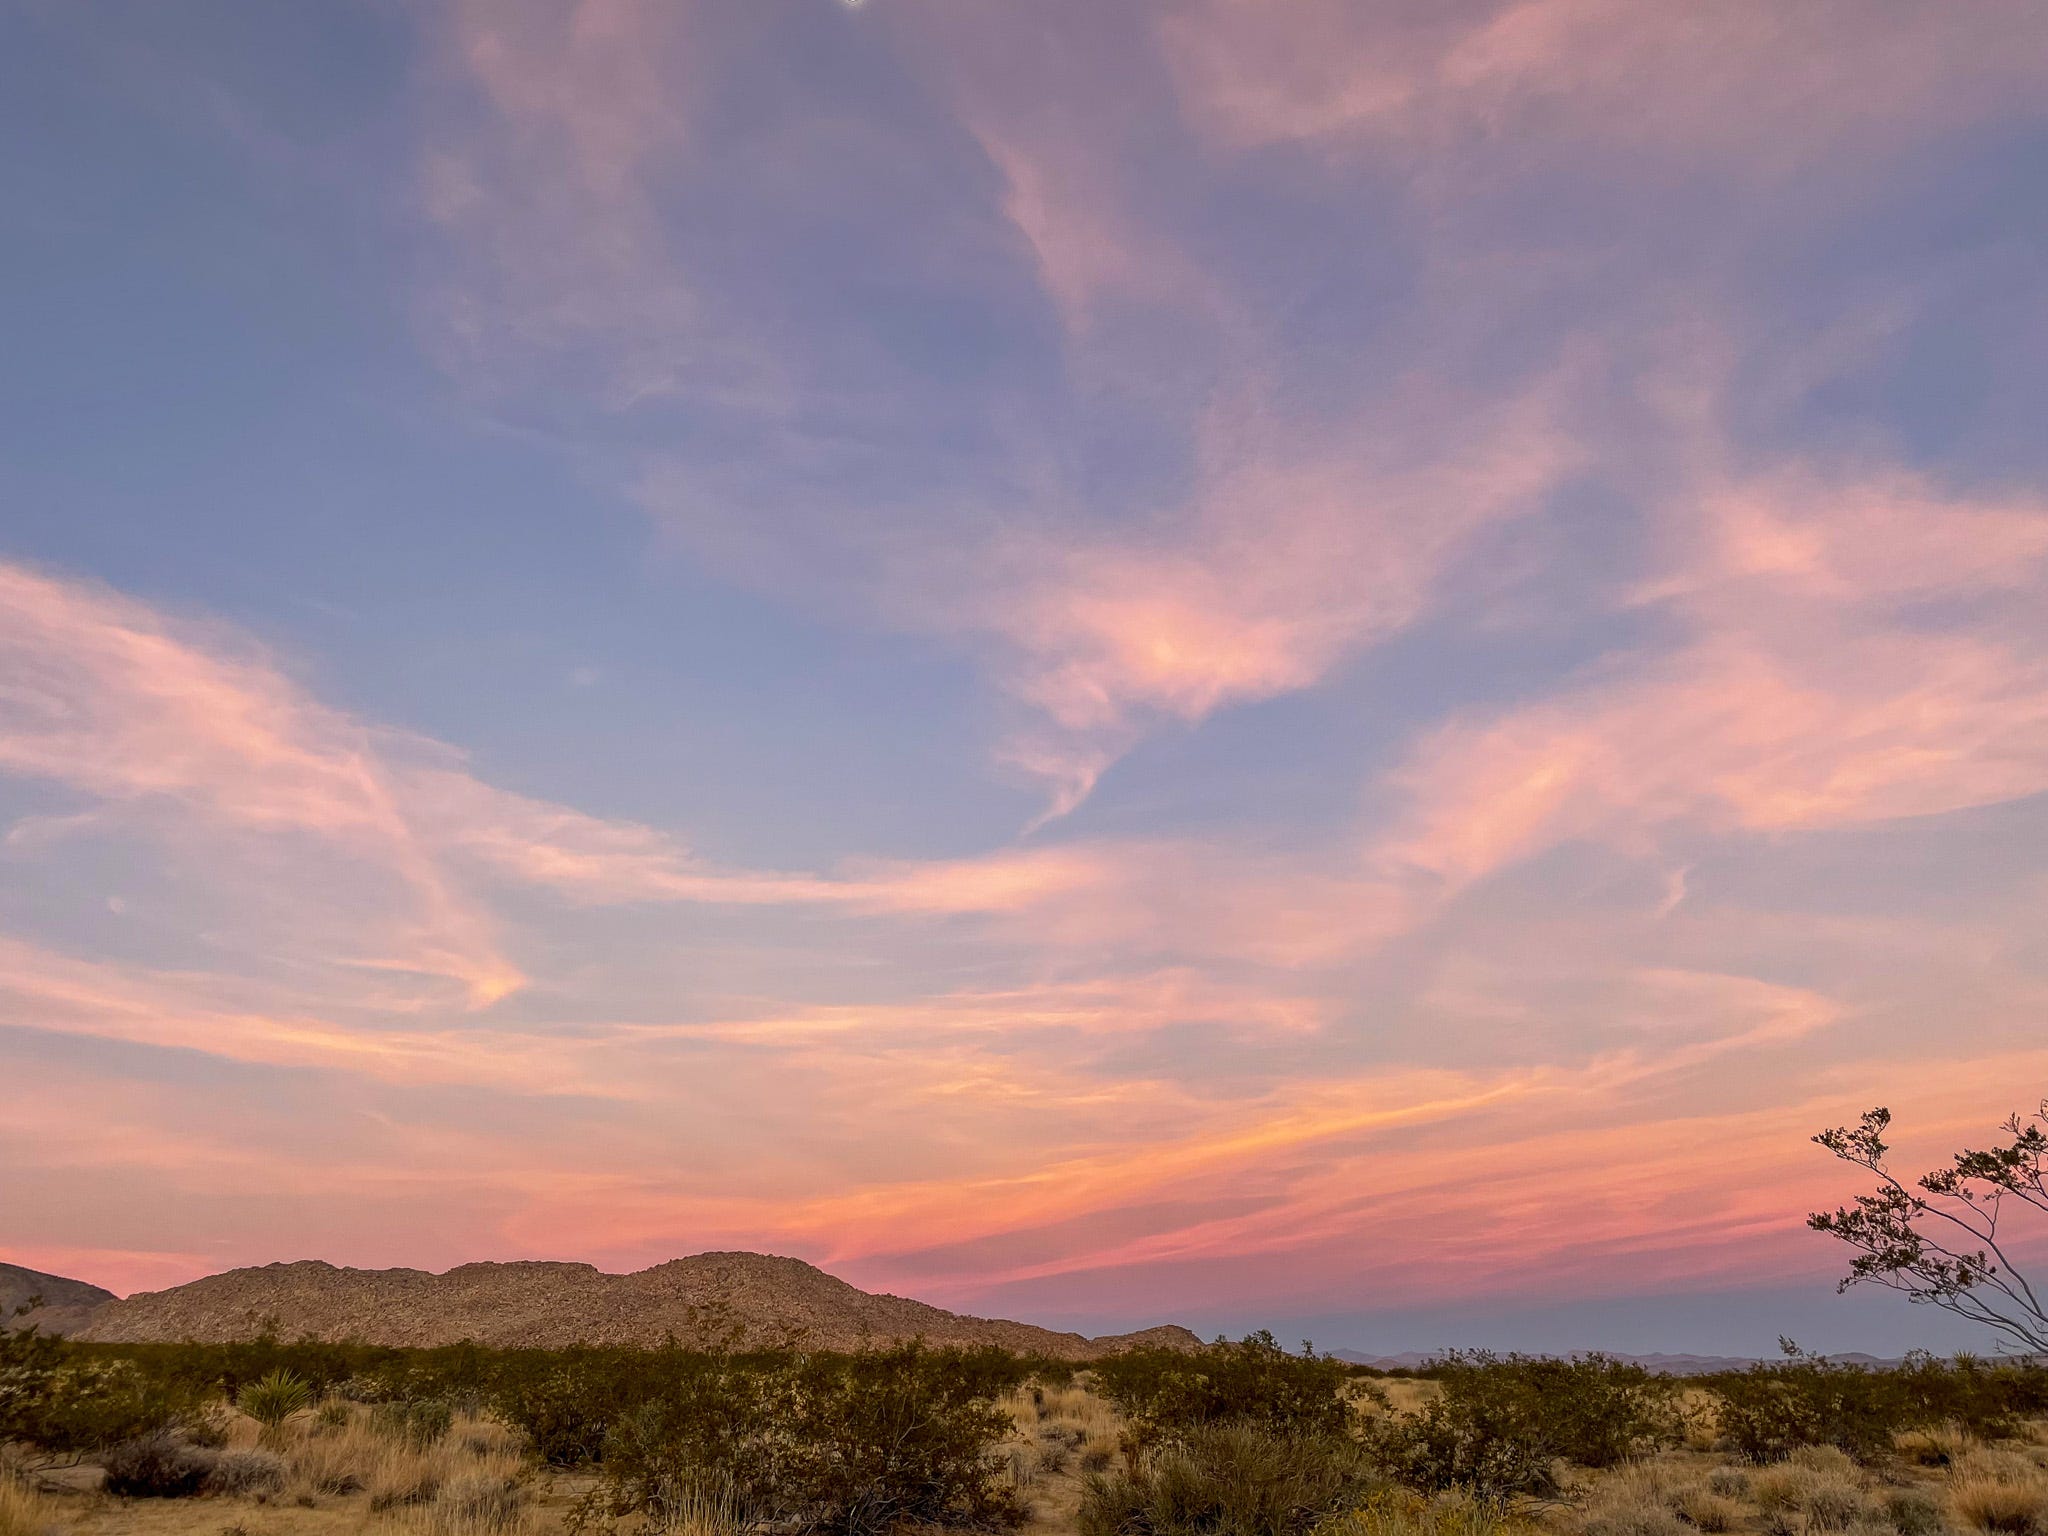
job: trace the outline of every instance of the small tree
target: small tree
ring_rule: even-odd
[[[2028,1353],[2048,1353],[2048,1313],[2040,1293],[2012,1261],[2012,1220],[2048,1216],[2048,1099],[2030,1115],[2013,1114],[2001,1127],[2007,1139],[1985,1150],[1965,1150],[1909,1187],[1886,1164],[1889,1110],[1880,1106],[1865,1113],[1858,1128],[1836,1127],[1812,1138],[1839,1158],[1878,1176],[1876,1192],[1855,1197],[1854,1205],[1809,1216],[1809,1227],[1842,1240],[1858,1252],[1838,1290],[1866,1282],[1899,1291],[1915,1304],[1931,1304],[1988,1327]]]

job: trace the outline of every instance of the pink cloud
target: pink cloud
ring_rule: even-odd
[[[1457,886],[1562,841],[1586,837],[1639,839],[1674,825],[1761,832],[1841,826],[1957,811],[2048,791],[2048,634],[2000,616],[1995,599],[2031,587],[2048,552],[2048,509],[2037,504],[1955,501],[1901,476],[1836,484],[1807,470],[1708,489],[1681,527],[1679,574],[1647,586],[1644,599],[1670,603],[1694,636],[1666,655],[1619,664],[1578,687],[1489,718],[1454,722],[1429,733],[1400,774],[1414,808],[1377,851],[1391,865],[1426,868]],[[1991,614],[1936,630],[1897,616],[1899,603],[1937,595],[1992,600]]]
[[[521,984],[517,970],[499,954],[489,918],[450,885],[409,821],[373,736],[348,718],[312,702],[267,661],[231,636],[176,622],[132,600],[88,584],[64,581],[16,566],[0,566],[0,670],[8,706],[0,726],[0,768],[58,782],[144,821],[189,817],[237,838],[303,834],[358,855],[405,893],[405,911],[379,935],[363,931],[349,937],[348,963],[421,972],[457,981],[477,1005],[497,1000]]]
[[[1067,813],[1090,793],[1101,771],[1161,720],[1198,721],[1222,707],[1308,688],[1348,657],[1411,626],[1435,602],[1446,573],[1483,530],[1531,513],[1584,457],[1561,423],[1563,379],[1546,379],[1525,395],[1501,401],[1442,398],[1418,382],[1344,429],[1341,442],[1309,442],[1256,400],[1235,399],[1204,424],[1199,482],[1186,506],[1164,511],[1136,534],[1115,536],[1065,526],[1011,534],[970,560],[951,552],[942,572],[911,565],[884,585],[891,622],[979,642],[1006,690],[1042,717],[1018,728],[1001,749],[1006,760],[1049,783],[1051,817]]]
[[[1853,145],[1859,150],[2023,108],[2043,76],[2037,50],[2027,46],[2037,19],[2025,3],[1994,3],[1973,9],[1966,27],[1939,11],[1902,11],[1873,26],[1865,8],[1839,0],[1790,9],[1756,2],[1699,7],[1645,7],[1622,0],[1526,0],[1402,9],[1317,0],[1280,9],[1251,0],[1203,0],[1162,20],[1160,34],[1193,119],[1232,143],[1313,142],[1420,150],[1448,168],[1455,156],[1524,158],[1577,145],[1720,164],[1748,175],[1782,173]]]

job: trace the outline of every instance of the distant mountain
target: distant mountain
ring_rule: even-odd
[[[417,1347],[468,1341],[497,1346],[658,1345],[671,1336],[682,1342],[768,1344],[791,1338],[822,1349],[920,1338],[935,1346],[995,1346],[1077,1360],[1139,1346],[1197,1347],[1197,1335],[1173,1325],[1096,1339],[1015,1322],[963,1316],[906,1298],[866,1292],[797,1259],[736,1252],[699,1254],[620,1276],[584,1264],[544,1262],[474,1263],[437,1274],[411,1269],[358,1270],[310,1260],[234,1270],[174,1288],[106,1303],[78,1336],[107,1342],[229,1341],[263,1334]]]
[[[1756,1358],[1687,1354],[1652,1353],[1642,1355],[1610,1354],[1611,1358],[1642,1366],[1653,1373],[1676,1376],[1692,1376],[1744,1369],[1759,1362]],[[1350,1363],[1384,1370],[1420,1368],[1443,1355],[1444,1351],[1412,1351],[1394,1355],[1373,1356],[1350,1350],[1333,1350],[1331,1354]],[[1827,1357],[1835,1362],[1875,1368],[1893,1366],[1902,1362],[1853,1352]]]
[[[44,1333],[72,1333],[84,1325],[104,1303],[116,1300],[114,1293],[88,1283],[0,1262],[0,1327],[34,1326]],[[16,1319],[16,1311],[38,1296],[42,1304],[25,1316]]]

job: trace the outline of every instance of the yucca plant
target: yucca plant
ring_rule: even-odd
[[[267,1433],[274,1432],[293,1416],[311,1406],[312,1392],[308,1383],[287,1370],[279,1369],[241,1389],[236,1399],[238,1409],[257,1421]]]

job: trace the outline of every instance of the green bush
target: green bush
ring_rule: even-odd
[[[0,1331],[0,1442],[26,1446],[41,1457],[74,1459],[164,1428],[189,1412],[191,1399],[120,1360],[83,1358],[67,1341],[27,1328]]]
[[[2048,1370],[2033,1362],[1987,1362],[1965,1354],[1946,1360],[1918,1351],[1888,1375],[1903,1402],[1900,1414],[1907,1428],[1952,1425],[1986,1440],[2016,1434],[2023,1419],[2048,1409]]]
[[[1282,1434],[1248,1420],[1197,1425],[1136,1458],[1127,1471],[1089,1475],[1078,1515],[1080,1536],[1286,1536],[1306,1530],[1332,1511],[1363,1496],[1373,1479],[1359,1445],[1338,1434]]]
[[[742,1519],[791,1531],[873,1536],[904,1523],[988,1530],[1017,1525],[1025,1511],[998,1473],[998,1449],[1011,1430],[1010,1417],[991,1400],[988,1377],[963,1369],[961,1355],[908,1345],[841,1356],[792,1356],[727,1361],[678,1379],[666,1395],[635,1407],[613,1423],[603,1445],[602,1508],[613,1517],[640,1515],[662,1526],[711,1488],[730,1498]]]
[[[1758,1363],[1745,1370],[1701,1379],[1719,1398],[1717,1414],[1721,1437],[1728,1450],[1754,1463],[1781,1459],[1802,1447],[1831,1446],[1860,1460],[1872,1460],[1890,1453],[1894,1433],[1920,1422],[1922,1410],[1904,1389],[1898,1372],[1868,1369],[1798,1352],[1788,1345],[1785,1360]]]
[[[1135,1350],[1098,1361],[1093,1369],[1099,1389],[1141,1429],[1141,1438],[1158,1438],[1209,1425],[1238,1422],[1255,1424],[1279,1434],[1319,1435],[1343,1432],[1351,1420],[1345,1392],[1351,1374],[1345,1363],[1305,1351],[1298,1356],[1283,1349],[1269,1332],[1258,1332],[1235,1344],[1221,1341],[1196,1351]]]
[[[658,1362],[609,1361],[596,1352],[564,1351],[545,1361],[521,1360],[509,1365],[487,1400],[496,1416],[526,1434],[540,1458],[553,1465],[570,1467],[601,1461],[613,1427],[648,1403],[683,1390],[697,1376],[714,1369],[708,1356],[670,1356]]]
[[[385,1433],[417,1449],[425,1449],[440,1440],[451,1429],[454,1418],[454,1408],[446,1399],[426,1398],[411,1400],[394,1400],[378,1404],[372,1411],[373,1420]]]
[[[1677,1440],[1683,1430],[1675,1382],[1636,1365],[1597,1354],[1564,1359],[1454,1351],[1434,1363],[1442,1391],[1412,1417],[1381,1417],[1367,1433],[1378,1460],[1398,1481],[1422,1490],[1465,1488],[1492,1498],[1520,1493],[1549,1494],[1557,1492],[1556,1461],[1566,1460],[1590,1467],[1608,1467]]]
[[[1947,1360],[1918,1352],[1894,1369],[1871,1369],[1802,1352],[1785,1340],[1785,1358],[1698,1380],[1719,1397],[1718,1419],[1728,1448],[1753,1461],[1775,1461],[1804,1446],[1832,1446],[1866,1462],[1888,1456],[1898,1431],[1948,1426],[1986,1440],[2016,1434],[2023,1420],[2048,1408],[2048,1370],[2029,1362],[1985,1362],[1966,1355]]]
[[[161,1430],[120,1443],[107,1453],[104,1462],[106,1492],[129,1498],[167,1498],[188,1497],[201,1493],[218,1460],[214,1452],[188,1444],[172,1432]]]

